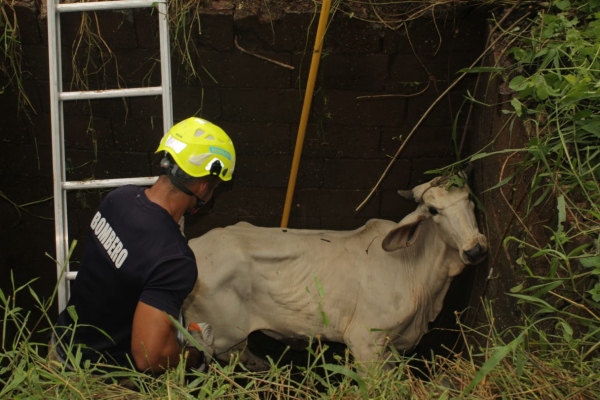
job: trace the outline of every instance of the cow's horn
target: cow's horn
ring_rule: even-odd
[[[416,202],[413,191],[411,190],[400,190],[399,189],[398,194],[407,200],[414,202]]]
[[[473,165],[470,161],[467,165],[461,172],[462,173],[464,177],[469,178],[472,172],[473,168]]]

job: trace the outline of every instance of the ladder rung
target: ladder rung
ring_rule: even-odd
[[[157,96],[162,95],[162,87],[158,86],[158,87],[137,88],[117,89],[113,89],[90,91],[79,91],[63,92],[59,93],[59,99],[63,101],[109,98],[126,97],[151,96]]]
[[[100,1],[96,2],[74,3],[56,4],[56,10],[58,13],[69,12],[98,11],[124,9],[154,7],[161,1],[151,0],[120,0],[118,1]]]
[[[63,182],[61,187],[65,190],[81,190],[101,188],[111,188],[118,187],[130,184],[141,186],[149,186],[155,183],[158,177],[143,177],[141,178],[126,178],[112,179],[98,180],[76,181]]]

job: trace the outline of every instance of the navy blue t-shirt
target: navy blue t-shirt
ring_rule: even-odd
[[[85,345],[84,358],[96,362],[102,354],[107,362],[118,365],[130,366],[132,321],[139,300],[177,318],[184,300],[190,293],[197,279],[197,269],[194,255],[181,231],[179,225],[167,211],[147,198],[142,187],[124,186],[113,191],[106,196],[92,220],[83,258],[75,281],[72,285],[71,296],[67,306],[74,306],[78,319],[75,325],[66,309],[59,315],[58,326],[76,326],[74,342]],[[62,343],[69,343],[69,338],[62,338]],[[59,334],[66,332],[59,328]]]

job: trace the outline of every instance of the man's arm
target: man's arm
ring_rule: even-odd
[[[177,340],[177,331],[175,327],[164,312],[160,310],[142,302],[138,302],[133,321],[131,349],[134,360],[137,368],[141,370],[149,370],[154,373],[161,373],[167,368],[175,367],[179,364],[181,355],[181,347]],[[196,348],[186,348],[189,353],[187,359],[187,367],[198,365],[200,360],[201,354]]]

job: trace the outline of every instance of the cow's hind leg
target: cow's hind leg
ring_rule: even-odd
[[[270,369],[270,365],[267,360],[253,354],[247,346],[243,350],[240,355],[240,360],[245,367],[252,371],[258,372],[259,371],[265,371]]]

